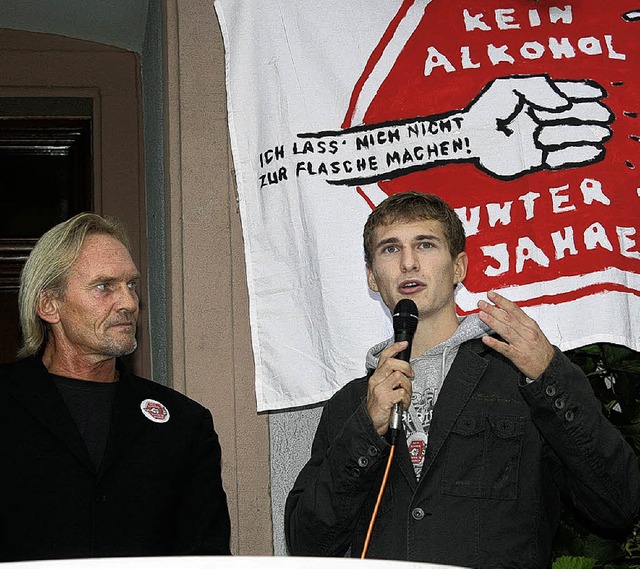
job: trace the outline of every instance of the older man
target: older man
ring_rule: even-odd
[[[220,470],[220,448],[209,410],[175,391],[129,373],[118,358],[134,351],[139,302],[137,289],[140,276],[129,252],[127,235],[117,221],[86,212],[54,227],[39,240],[23,269],[19,299],[23,342],[20,362],[0,367],[0,452],[3,456],[0,480],[0,561],[84,557],[199,554],[229,554],[230,523]]]

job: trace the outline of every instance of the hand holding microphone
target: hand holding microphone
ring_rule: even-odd
[[[403,401],[408,404],[411,392],[411,384],[410,379],[413,375],[412,369],[408,363],[410,358],[412,341],[418,322],[418,312],[415,304],[412,300],[402,299],[396,306],[393,312],[394,333],[395,343],[380,354],[378,367],[369,380],[366,407],[377,433],[383,436],[390,427],[394,441],[400,422]],[[398,352],[397,342],[408,342],[407,346]],[[393,407],[397,408],[394,413]]]

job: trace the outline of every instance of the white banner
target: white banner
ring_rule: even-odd
[[[456,209],[467,230],[470,271],[457,300],[460,315],[471,313],[487,290],[494,289],[520,304],[537,321],[553,343],[564,350],[603,340],[640,350],[640,88],[639,57],[640,7],[630,0],[531,3],[514,7],[497,0],[407,0],[403,1],[214,0],[225,43],[229,120],[245,245],[258,411],[273,410],[322,402],[352,378],[363,375],[366,349],[392,334],[390,318],[379,298],[367,289],[361,231],[371,209],[390,194],[410,190],[438,193]]]

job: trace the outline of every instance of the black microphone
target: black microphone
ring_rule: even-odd
[[[414,301],[409,299],[402,299],[396,304],[393,313],[394,342],[408,341],[408,346],[394,357],[407,362],[410,361],[412,342],[418,323],[418,310]],[[402,407],[401,403],[396,403],[393,408],[390,419],[390,428],[392,431],[392,439],[394,442],[400,424],[402,413]]]

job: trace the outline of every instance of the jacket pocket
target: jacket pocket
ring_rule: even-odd
[[[446,447],[444,471],[441,488],[443,493],[455,496],[504,500],[513,500],[517,498],[518,476],[524,429],[524,420],[520,417],[499,415],[466,415],[459,418],[452,429]]]

